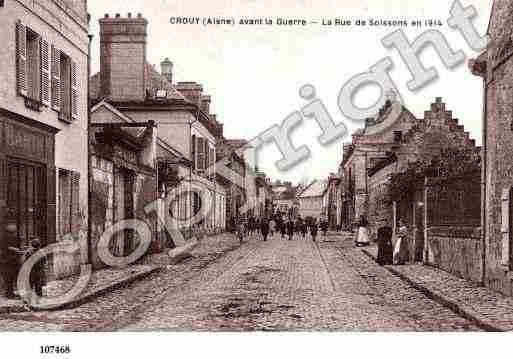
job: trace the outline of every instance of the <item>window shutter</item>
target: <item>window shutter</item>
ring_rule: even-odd
[[[61,100],[60,77],[60,50],[56,48],[52,44],[51,51],[51,104],[53,109],[60,112],[61,106]]]
[[[196,170],[196,136],[194,135],[192,135],[191,140],[191,157],[192,167],[193,171]]]
[[[55,243],[57,238],[56,237],[56,221],[57,217],[56,208],[56,179],[57,171],[54,166],[48,166],[47,169],[46,184],[47,192],[46,190],[47,198],[47,210],[46,214],[47,232],[46,245]]]
[[[214,170],[215,159],[214,158],[214,150],[215,149],[211,148],[209,150],[209,161],[210,175],[213,175],[215,171]]]
[[[207,139],[205,137],[204,142],[204,153],[205,169],[207,170],[209,167],[209,144]]]
[[[51,75],[50,70],[50,50],[49,45],[47,41],[41,38],[40,41],[40,48],[41,56],[40,54],[41,68],[41,100],[42,104],[46,106],[50,106],[50,79]]]
[[[77,69],[77,65],[75,61],[71,61],[71,109],[72,119],[77,120],[79,115],[79,111],[78,107],[79,105],[78,88]]]
[[[80,173],[76,172],[72,172],[71,175],[71,225],[72,233],[77,233],[81,226],[80,209],[79,195]]]
[[[505,266],[510,266],[509,256],[510,248],[509,246],[510,242],[510,199],[511,189],[509,188],[503,188],[502,192],[501,201],[501,237],[502,243],[501,260],[501,264]]]
[[[199,170],[203,170],[204,168],[204,157],[203,152],[204,150],[203,139],[197,136],[196,141],[197,161],[197,169]]]
[[[17,87],[18,93],[22,96],[28,96],[27,66],[27,54],[26,31],[26,27],[19,20],[16,24],[16,60],[17,82]]]
[[[3,217],[1,211],[5,208],[6,204],[7,194],[7,165],[6,161],[4,157],[0,155],[0,219],[1,221]]]

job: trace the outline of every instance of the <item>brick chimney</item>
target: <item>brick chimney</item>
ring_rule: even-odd
[[[199,106],[201,106],[200,101],[202,94],[203,89],[202,85],[195,82],[178,82],[175,86],[177,90],[191,102]]]
[[[100,25],[100,69],[101,95],[113,101],[145,101],[147,88],[146,73],[146,56],[147,22],[140,13],[135,18],[129,13],[127,17],[121,17],[119,13],[112,19],[108,14],[99,21]]]
[[[202,110],[203,111],[208,114],[210,113],[211,96],[209,95],[202,95],[201,98],[201,102],[200,106]]]
[[[165,58],[165,60],[161,62],[161,73],[171,84],[173,80],[173,63],[168,59],[170,58]]]

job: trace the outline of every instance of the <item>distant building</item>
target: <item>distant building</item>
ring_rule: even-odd
[[[321,218],[325,218],[326,214],[326,210],[323,199],[327,189],[328,185],[328,181],[324,180],[314,180],[304,189],[297,196],[299,204],[299,214],[302,218],[311,217],[320,219]]]
[[[336,175],[332,173],[328,178],[326,187],[325,191],[323,195],[323,214],[325,218],[328,222],[329,228],[335,230],[339,227],[338,218],[339,211],[338,206],[340,205],[339,198],[339,186],[340,178]]]
[[[282,182],[278,180],[271,185],[272,192],[273,196],[273,205],[275,209],[275,212],[278,212],[286,216],[296,216],[297,212],[298,204],[296,196],[297,192],[297,187],[293,186],[291,182]]]

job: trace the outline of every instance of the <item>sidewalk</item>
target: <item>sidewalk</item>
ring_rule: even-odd
[[[491,290],[452,275],[442,270],[433,267],[420,264],[392,266],[385,266],[386,269],[429,297],[454,311],[487,331],[513,331],[513,299]],[[377,247],[371,247],[362,251],[376,260],[377,254]]]
[[[71,308],[76,307],[97,297],[105,293],[126,285],[146,277],[163,269],[159,266],[139,265],[134,265],[126,268],[114,269],[104,269],[93,271],[90,281],[84,292],[84,293],[65,305],[55,309]],[[62,280],[50,281],[44,289],[44,294],[49,297],[53,297],[65,293],[75,284],[79,276],[74,276]],[[32,310],[20,299],[8,299],[0,298],[0,314],[26,312]]]
[[[132,265],[125,268],[109,268],[93,271],[89,284],[82,294],[67,304],[56,309],[68,309],[77,307],[98,297],[121,287],[145,278],[185,259],[188,257],[184,250],[190,251],[198,247],[210,247],[208,243],[210,239],[217,237],[217,235],[203,238],[202,241],[196,242],[186,246],[173,257],[169,257],[166,253],[155,254],[147,257],[142,260],[142,264]],[[48,283],[43,290],[44,295],[48,297],[53,297],[65,293],[76,283],[78,276],[73,276],[65,279],[53,281]],[[31,310],[21,299],[8,299],[0,297],[0,314],[27,312]],[[203,248],[197,248],[200,252]],[[203,242],[203,246],[199,245]]]

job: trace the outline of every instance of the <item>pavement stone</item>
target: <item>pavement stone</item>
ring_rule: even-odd
[[[119,329],[127,331],[161,330],[238,331],[328,330],[347,331],[456,331],[479,330],[472,323],[430,299],[381,267],[357,249],[340,240],[315,243],[309,240],[272,240],[267,242],[255,241],[248,244],[244,253],[238,254],[234,252],[234,258],[226,258],[226,263],[219,263],[219,267],[209,268],[183,287],[181,291],[171,293],[137,320]]]
[[[191,258],[153,274],[145,279],[116,289],[76,308],[44,312],[0,314],[0,330],[21,331],[268,331],[458,331],[480,330],[472,322],[428,297],[384,268],[379,266],[359,249],[354,248],[351,238],[331,236],[320,242],[302,239],[291,241],[274,239],[264,242],[258,237],[246,238],[242,246],[231,233],[205,240],[192,251]]]
[[[457,277],[440,269],[430,266],[419,264],[397,266],[385,266],[389,271],[432,298],[472,321],[485,330],[492,331],[513,331],[513,298],[505,296],[490,289]],[[378,250],[374,247],[363,250],[375,259]]]

